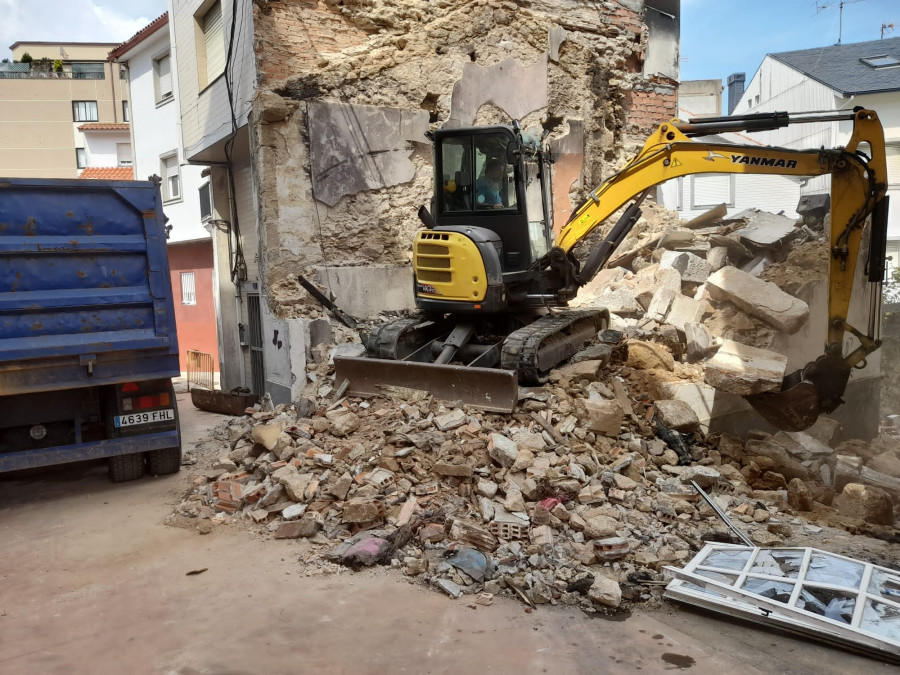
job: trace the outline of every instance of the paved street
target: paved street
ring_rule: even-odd
[[[664,610],[638,612],[619,621],[588,617],[574,609],[543,607],[529,614],[520,603],[499,597],[492,606],[474,608],[408,582],[391,570],[306,578],[296,561],[299,541],[265,540],[239,526],[217,528],[208,536],[162,524],[176,499],[187,489],[187,473],[126,484],[110,484],[102,461],[0,477],[0,673],[180,673],[250,674],[307,673],[652,673],[687,668],[693,673],[888,673],[890,668],[861,657],[665,604]],[[220,417],[195,410],[185,394],[178,395],[186,444],[198,439]],[[204,568],[208,571],[194,576],[186,572]]]

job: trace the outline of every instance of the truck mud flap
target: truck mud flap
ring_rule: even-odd
[[[354,395],[385,395],[385,386],[394,386],[426,391],[438,399],[477,407],[488,411],[509,413],[514,410],[518,397],[518,383],[515,371],[497,369],[352,357],[336,357],[334,358],[335,370],[335,385],[339,387],[345,379],[349,382],[347,393]]]

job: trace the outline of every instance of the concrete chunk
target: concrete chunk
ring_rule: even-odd
[[[685,325],[689,323],[700,323],[704,317],[712,312],[711,306],[705,301],[696,300],[678,293],[674,298],[665,321],[668,324],[683,332],[685,331]]]
[[[697,430],[700,425],[699,419],[697,414],[689,404],[681,400],[669,399],[658,400],[654,403],[661,422],[668,428],[684,432],[692,432]]]
[[[501,434],[496,433],[492,433],[490,437],[489,453],[492,459],[505,468],[511,467],[515,462],[518,455],[518,448],[515,442],[506,437]]]
[[[807,303],[784,292],[773,283],[764,281],[733,267],[725,267],[708,278],[708,291],[713,299],[730,301],[744,311],[785,332],[794,333],[808,321],[809,309]]]
[[[677,293],[667,288],[658,288],[654,293],[647,308],[645,318],[662,323],[665,318],[673,301]]]
[[[710,273],[710,264],[705,260],[691,253],[674,251],[667,251],[662,254],[660,265],[660,269],[667,269],[669,268],[677,270],[681,276],[682,282],[700,283],[705,282]]]
[[[722,345],[715,355],[704,366],[704,381],[719,390],[731,393],[746,395],[780,390],[782,381],[787,364],[786,356],[773,352],[752,347],[730,340],[724,340]]]
[[[615,437],[619,434],[624,414],[622,407],[617,401],[607,401],[583,400],[586,416],[585,426],[588,430]]]
[[[643,314],[643,309],[630,289],[622,287],[613,290],[609,290],[602,293],[597,297],[595,303],[597,306],[607,308],[610,312],[623,316],[633,316]]]

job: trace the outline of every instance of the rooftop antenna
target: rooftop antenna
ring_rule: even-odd
[[[884,39],[885,32],[894,31],[894,25],[891,21],[891,23],[881,23],[881,39]]]
[[[844,6],[850,4],[855,4],[865,0],[840,0],[837,2],[826,2],[822,0],[815,0],[816,15],[827,9],[837,4],[839,8],[839,36],[836,45],[841,45],[842,41],[842,19]]]

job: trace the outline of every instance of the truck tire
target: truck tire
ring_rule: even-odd
[[[143,453],[135,453],[133,454],[126,454],[109,457],[109,476],[112,482],[124,482],[134,480],[141,478],[144,472],[144,460]]]
[[[180,447],[175,447],[149,451],[147,454],[147,464],[148,472],[152,475],[164,475],[177,473],[180,469],[182,456]]]

